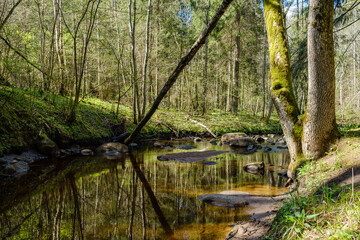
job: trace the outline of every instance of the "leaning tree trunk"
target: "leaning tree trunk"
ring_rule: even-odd
[[[309,8],[308,33],[308,72],[309,76],[308,97],[306,113],[304,118],[303,143],[303,152],[305,156],[312,158],[319,158],[328,148],[331,141],[335,139],[338,134],[335,115],[335,79],[334,56],[333,27],[333,0],[311,0]]]
[[[180,61],[164,85],[159,94],[155,99],[153,104],[147,113],[137,126],[130,136],[125,140],[125,144],[131,143],[140,132],[141,130],[150,119],[157,109],[161,102],[172,86],[175,82],[177,78],[182,71],[185,67],[193,58],[198,51],[205,43],[207,38],[216,26],[219,20],[233,0],[223,0],[216,13],[211,20],[208,25],[193,45],[190,50]]]
[[[270,91],[274,105],[277,111],[279,118],[286,140],[289,150],[292,162],[295,162],[301,153],[301,127],[297,124],[300,113],[295,98],[291,78],[291,74],[289,53],[286,36],[286,30],[283,24],[283,15],[281,7],[280,0],[264,0],[265,17],[270,55],[270,69],[271,87]]]

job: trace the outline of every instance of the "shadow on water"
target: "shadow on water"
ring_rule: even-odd
[[[222,208],[203,203],[198,197],[202,194],[232,190],[248,192],[257,195],[276,195],[286,192],[285,180],[277,175],[278,171],[287,166],[289,159],[288,152],[275,152],[265,153],[261,150],[254,153],[245,155],[231,149],[227,146],[213,146],[206,142],[196,144],[197,150],[226,150],[228,153],[209,158],[214,165],[206,165],[202,162],[188,163],[180,163],[176,161],[159,162],[156,158],[160,154],[187,151],[182,149],[155,149],[149,146],[130,154],[107,158],[103,156],[79,157],[67,159],[60,159],[51,163],[45,162],[32,166],[29,174],[1,185],[0,196],[0,239],[169,239],[224,239],[226,234],[231,228],[229,224],[251,218],[247,208]],[[266,167],[262,175],[254,175],[244,172],[243,168],[247,163],[263,161]]]

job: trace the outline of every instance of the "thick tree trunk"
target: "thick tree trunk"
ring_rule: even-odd
[[[270,55],[270,60],[271,96],[278,114],[279,118],[287,143],[292,161],[295,162],[298,156],[301,155],[301,133],[298,132],[301,131],[301,127],[298,127],[297,123],[300,113],[296,101],[291,80],[291,74],[289,54],[286,36],[286,30],[283,24],[283,15],[281,7],[280,0],[265,0],[264,3],[265,16]]]
[[[311,0],[309,8],[308,33],[308,62],[309,66],[308,70],[309,76],[308,99],[307,104],[306,115],[304,119],[303,142],[303,152],[305,156],[312,158],[318,158],[328,149],[330,142],[335,139],[338,133],[335,116],[335,79],[334,56],[333,27],[333,0]]]

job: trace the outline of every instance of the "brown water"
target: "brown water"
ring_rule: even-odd
[[[199,198],[201,194],[216,193],[226,190],[237,190],[259,195],[277,195],[288,191],[284,188],[285,180],[277,175],[280,166],[286,167],[290,156],[284,151],[265,153],[261,150],[249,155],[240,154],[226,146],[214,146],[207,142],[196,143],[180,141],[171,143],[175,145],[190,144],[198,148],[191,150],[178,150],[154,149],[150,146],[129,154],[108,159],[104,156],[80,157],[70,160],[58,159],[55,164],[44,163],[33,167],[29,175],[15,180],[7,190],[8,194],[2,197],[2,207],[0,213],[0,237],[6,239],[165,239],[223,239],[231,228],[229,224],[250,219],[251,206],[244,208],[222,208],[203,203]],[[229,150],[228,153],[212,157],[207,160],[217,162],[217,165],[205,165],[201,162],[189,163],[180,163],[176,161],[163,162],[156,159],[158,155],[175,152],[206,150]],[[249,162],[264,161],[267,165],[263,175],[253,175],[243,171],[243,166]]]

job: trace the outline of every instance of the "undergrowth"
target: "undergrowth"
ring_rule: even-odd
[[[360,239],[360,230],[359,218],[360,214],[360,199],[359,186],[352,188],[351,186],[341,187],[335,185],[331,187],[324,185],[318,189],[315,194],[307,196],[301,196],[296,192],[292,193],[290,198],[279,212],[268,235],[263,239],[353,239]]]
[[[360,140],[357,138],[344,138],[319,160],[308,160],[297,172],[298,186],[290,195],[288,199],[278,213],[274,221],[268,234],[264,239],[336,239],[360,239],[360,184],[356,182],[354,171],[359,168]],[[347,184],[340,186],[339,184],[344,182],[346,178]]]
[[[56,141],[75,142],[85,140],[107,138],[118,135],[112,127],[120,124],[125,118],[126,131],[131,133],[135,126],[132,120],[132,109],[126,105],[120,105],[117,113],[117,102],[109,102],[94,98],[84,98],[79,104],[76,115],[76,121],[70,125],[66,121],[66,115],[69,110],[69,98],[33,90],[24,90],[10,87],[0,86],[0,154],[12,152],[20,152],[36,144],[37,136],[41,130],[45,131],[51,139]],[[139,138],[155,138],[165,136],[204,135],[209,135],[206,129],[190,120],[194,120],[206,126],[218,136],[230,132],[243,132],[255,134],[264,133],[281,133],[281,127],[275,116],[267,124],[260,120],[259,116],[250,115],[245,112],[241,112],[237,115],[229,114],[219,110],[204,115],[168,108],[162,108],[157,111],[149,122],[141,132]]]

